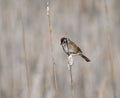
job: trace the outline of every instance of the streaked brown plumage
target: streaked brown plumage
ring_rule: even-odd
[[[85,55],[84,56],[82,50],[73,42],[68,38],[62,37],[61,40],[61,44],[65,53],[69,56],[70,55],[79,55],[83,58],[88,62],[90,62],[90,58],[89,60]]]

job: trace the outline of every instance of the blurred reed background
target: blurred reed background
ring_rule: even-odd
[[[53,45],[51,46],[50,37],[48,18],[46,14],[47,0],[0,0],[0,98],[56,98],[56,92],[54,84],[54,80],[53,63],[51,55],[54,57],[54,61],[56,66],[56,80],[58,88],[59,98],[71,98],[71,90],[70,85],[69,74],[67,68],[67,57],[64,53],[60,45],[60,38],[64,36],[68,37],[76,43],[91,60],[91,62],[87,63],[80,57],[74,57],[74,64],[72,68],[74,92],[74,98],[120,98],[120,49],[120,10],[120,0],[50,0],[50,15],[52,32],[51,35]],[[53,47],[53,52],[51,52],[51,47]]]

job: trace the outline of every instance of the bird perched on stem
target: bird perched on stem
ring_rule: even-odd
[[[61,41],[61,44],[64,51],[68,56],[77,55],[79,55],[83,58],[88,62],[90,62],[90,59],[84,55],[81,49],[73,42],[68,38],[62,37],[60,41]]]

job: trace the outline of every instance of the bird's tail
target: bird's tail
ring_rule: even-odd
[[[90,62],[90,59],[85,56],[86,55],[80,54],[80,56],[86,60],[88,62]]]

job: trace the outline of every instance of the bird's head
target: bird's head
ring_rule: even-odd
[[[60,41],[61,41],[61,45],[64,44],[68,43],[67,42],[67,38],[63,37],[62,37]]]

